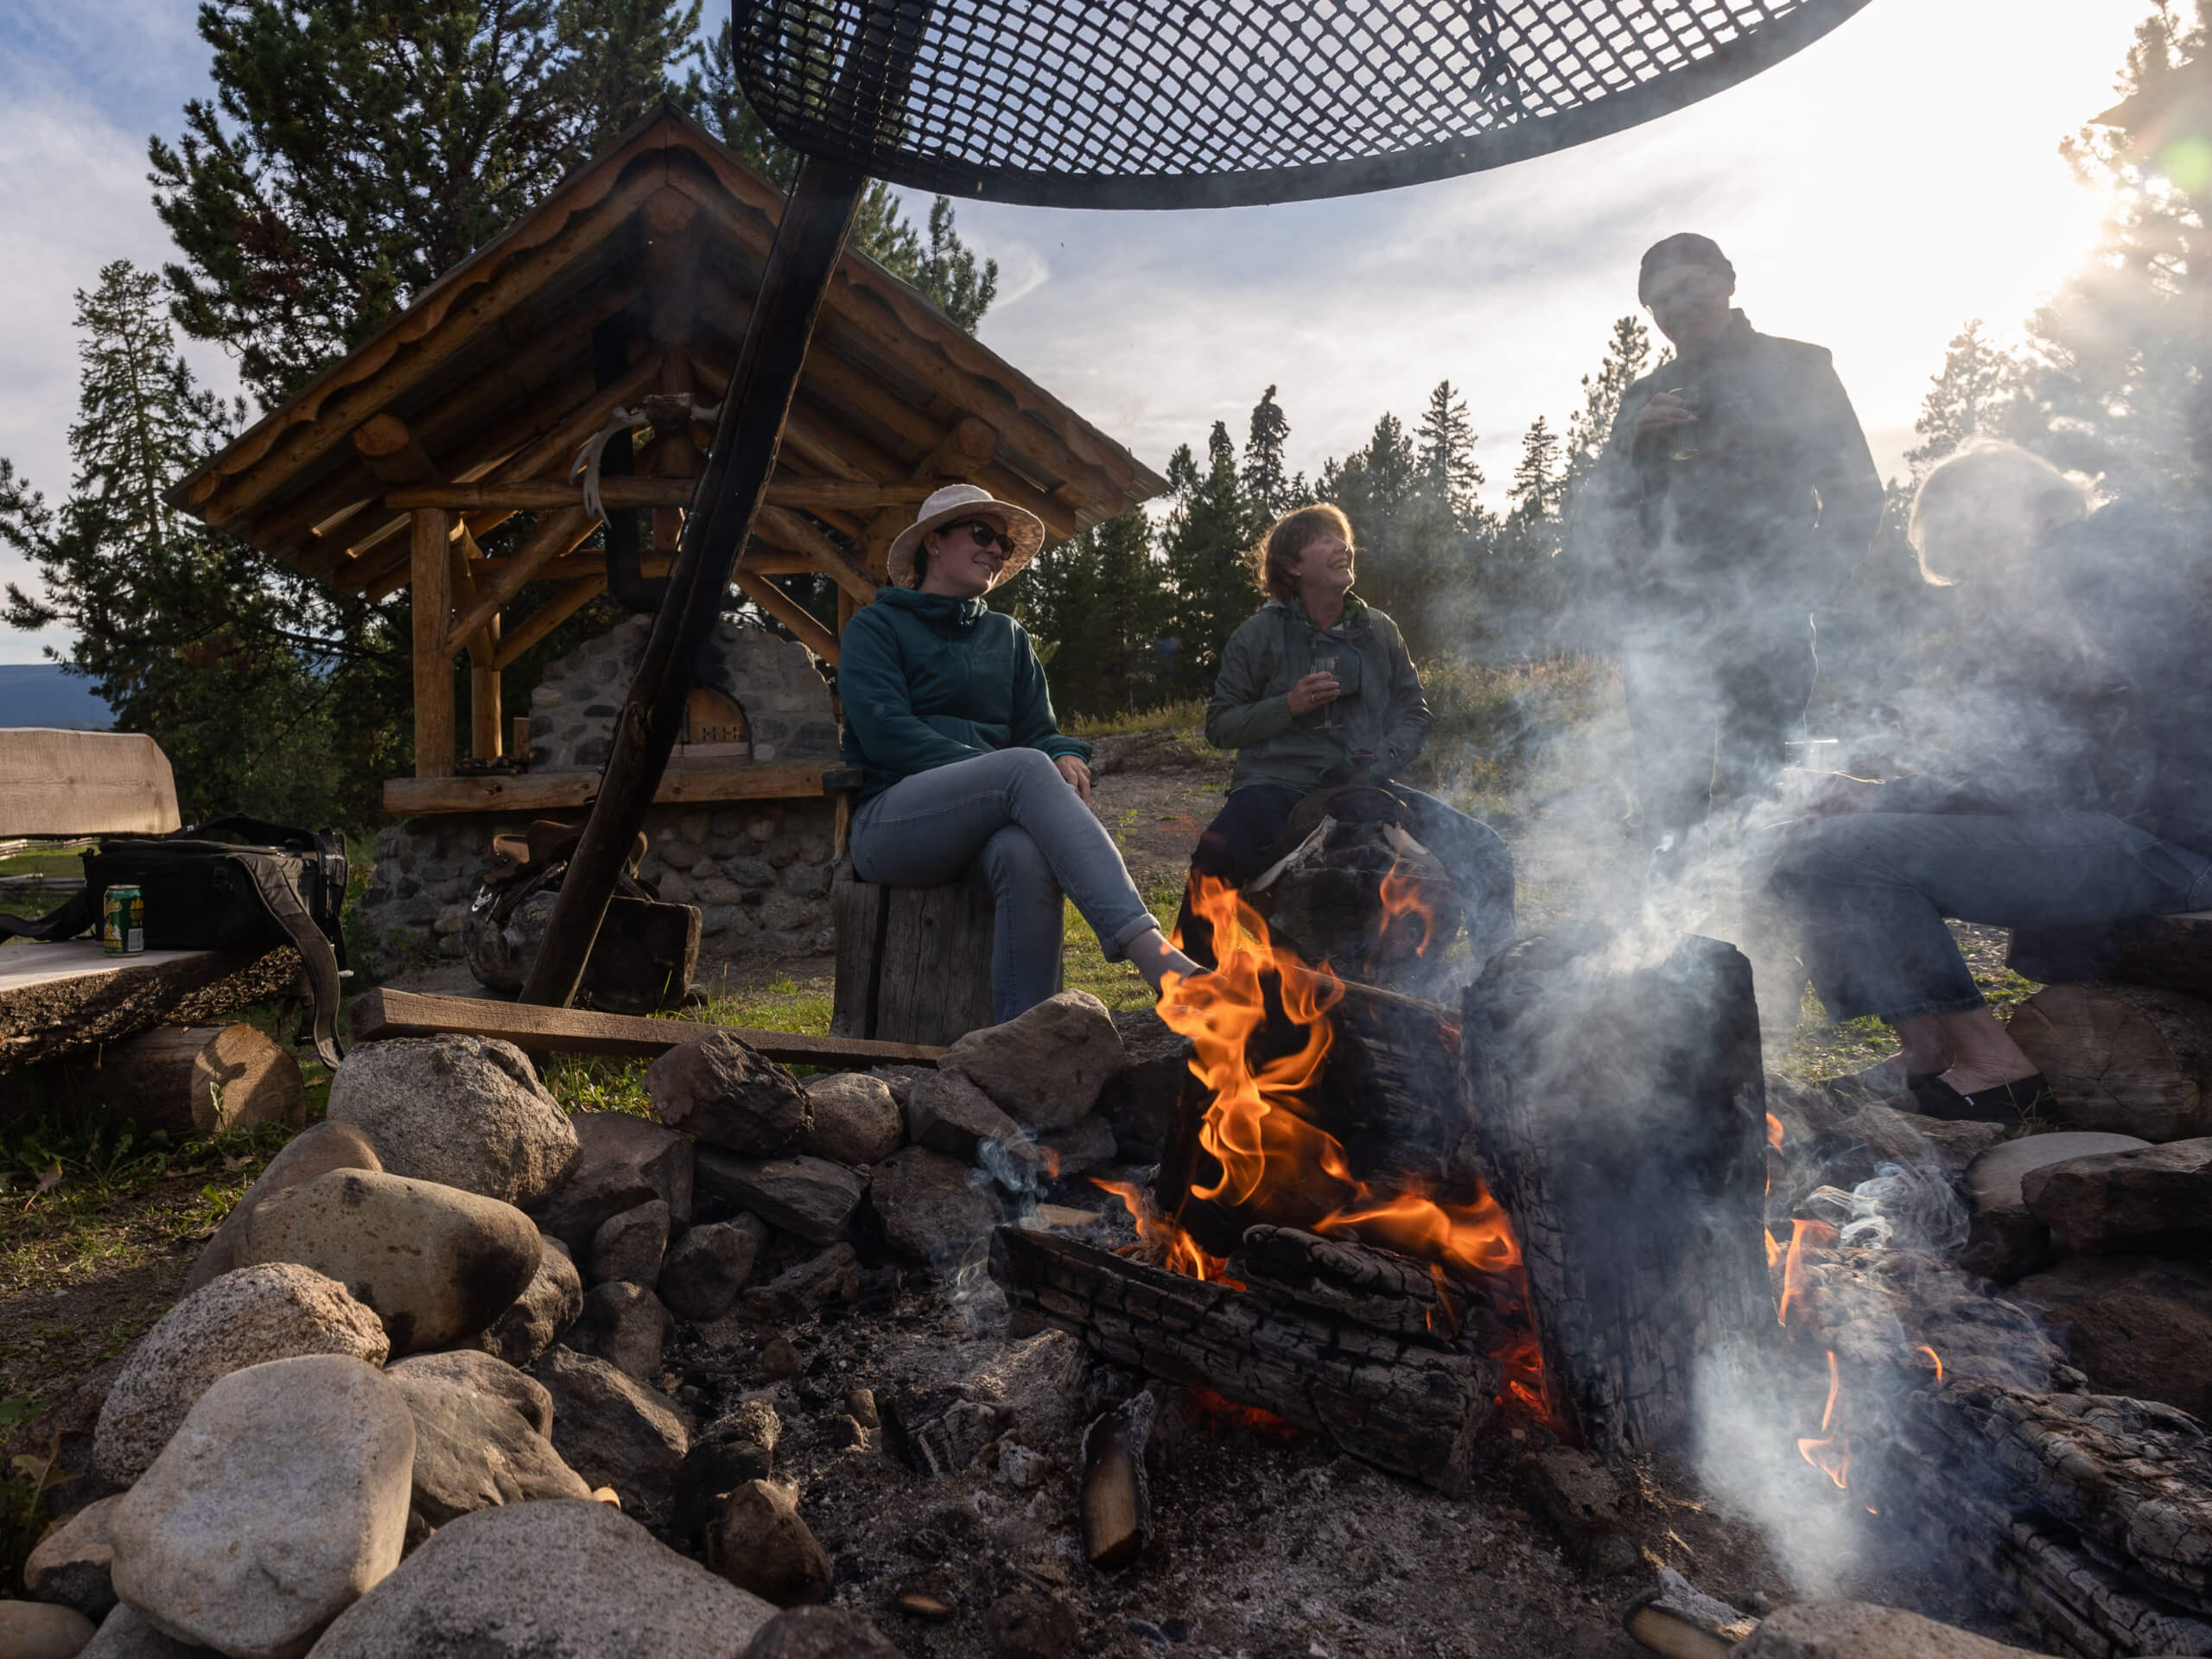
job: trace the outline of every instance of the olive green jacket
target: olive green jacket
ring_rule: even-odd
[[[1306,789],[1343,778],[1358,751],[1372,753],[1376,774],[1393,777],[1416,759],[1433,720],[1398,627],[1387,614],[1348,594],[1344,614],[1332,629],[1316,629],[1296,601],[1272,600],[1239,626],[1225,646],[1205,722],[1206,737],[1213,746],[1238,751],[1230,788],[1264,783]],[[1294,717],[1287,695],[1324,654],[1336,656],[1344,691],[1336,702]]]

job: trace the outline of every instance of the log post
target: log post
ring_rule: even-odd
[[[411,601],[416,776],[448,777],[454,772],[454,672],[447,640],[451,608],[451,512],[439,508],[419,508],[411,512]]]
[[[1693,1379],[1700,1357],[1777,1331],[1764,1252],[1766,1111],[1750,963],[1729,944],[1691,937],[1663,950],[1592,927],[1527,940],[1496,960],[1465,996],[1462,1062],[1477,1169],[1507,1212],[1523,1252],[1531,1313],[1554,1402],[1594,1450],[1607,1457],[1666,1446],[1689,1425]]]
[[[100,1064],[100,1094],[108,1111],[146,1132],[163,1130],[175,1136],[213,1133],[277,1122],[304,1123],[302,1074],[293,1056],[251,1024],[240,1022],[221,1027],[155,1029],[106,1049]]]

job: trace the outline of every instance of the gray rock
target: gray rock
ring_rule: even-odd
[[[757,1322],[767,1323],[810,1315],[831,1301],[850,1302],[858,1299],[860,1263],[853,1245],[841,1241],[791,1266],[770,1283],[748,1293],[745,1298],[747,1315]]]
[[[686,1137],[651,1121],[623,1112],[578,1114],[571,1120],[582,1148],[577,1166],[567,1181],[533,1210],[542,1230],[563,1240],[574,1254],[587,1253],[598,1227],[612,1216],[657,1198],[670,1205],[672,1226],[688,1226],[692,1214],[694,1167],[692,1142]]]
[[[947,1268],[964,1260],[1005,1217],[1000,1202],[990,1190],[970,1185],[969,1168],[957,1160],[920,1147],[910,1147],[884,1161],[873,1173],[871,1199],[890,1246],[904,1255]]]
[[[2034,1169],[2024,1176],[2023,1191],[2029,1212],[2050,1228],[2056,1241],[2069,1252],[2094,1254],[2142,1252],[2202,1259],[2212,1255],[2212,1139],[2195,1139],[2082,1158]]]
[[[176,1642],[154,1626],[143,1615],[126,1603],[118,1603],[100,1624],[99,1632],[81,1651],[79,1659],[222,1659],[213,1649]]]
[[[592,1282],[621,1281],[647,1287],[657,1281],[671,1233],[671,1215],[666,1201],[657,1198],[609,1217],[595,1232],[589,1256]]]
[[[741,1659],[898,1659],[899,1651],[870,1621],[856,1612],[822,1606],[800,1606],[778,1614],[754,1636]],[[1072,1646],[1063,1651],[1071,1654],[1077,1650]]]
[[[1005,1112],[1039,1132],[1069,1127],[1096,1106],[1107,1080],[1121,1069],[1126,1057],[1120,1035],[1108,1010],[1096,997],[1077,989],[1060,992],[1010,1021],[966,1034],[951,1046],[939,1065],[967,1074]]]
[[[176,1303],[130,1353],[100,1408],[93,1460],[100,1475],[120,1484],[133,1482],[150,1465],[207,1387],[226,1374],[264,1363],[305,1355],[345,1355],[378,1364],[386,1357],[390,1339],[376,1314],[348,1294],[341,1283],[296,1264],[269,1264],[235,1269]]]
[[[2007,1646],[1901,1610],[1850,1601],[1815,1601],[1784,1607],[1765,1618],[1753,1634],[1731,1649],[1732,1659],[2024,1659],[2031,1650]]]
[[[999,1598],[986,1611],[984,1624],[991,1659],[1054,1659],[1079,1650],[1080,1626],[1074,1608],[1064,1600],[1027,1592],[1019,1592]]]
[[[827,1555],[797,1510],[795,1493],[788,1487],[754,1478],[731,1491],[706,1529],[707,1566],[734,1585],[781,1608],[827,1602],[833,1582]]]
[[[439,1530],[374,1591],[333,1624],[313,1650],[316,1659],[699,1659],[738,1652],[772,1616],[772,1608],[663,1545],[637,1522],[604,1503],[556,1502],[501,1507],[467,1516]]]
[[[1102,1090],[1097,1109],[1109,1118],[1118,1141],[1139,1155],[1136,1161],[1155,1161],[1161,1156],[1177,1118],[1179,1098],[1195,1050],[1189,1038],[1167,1027],[1151,1007],[1116,1013],[1112,1018],[1124,1046],[1124,1063]]]
[[[886,1065],[871,1068],[868,1074],[880,1081],[891,1090],[894,1102],[903,1111],[912,1088],[921,1078],[933,1074],[936,1067],[912,1065]]]
[[[365,1133],[350,1123],[327,1120],[308,1128],[284,1145],[222,1222],[188,1274],[181,1294],[189,1294],[240,1264],[236,1257],[237,1244],[252,1212],[268,1198],[334,1170],[349,1168],[381,1172],[383,1166]]]
[[[411,1487],[413,1508],[430,1527],[442,1527],[461,1516],[493,1505],[553,1499],[589,1500],[593,1489],[561,1459],[546,1436],[551,1427],[551,1399],[543,1385],[486,1354],[457,1352],[419,1357],[393,1364],[385,1375],[400,1390],[415,1424],[416,1436]]]
[[[596,1356],[648,1385],[658,1380],[664,1351],[674,1334],[674,1319],[652,1291],[636,1284],[612,1281],[595,1287],[586,1294],[583,1315],[571,1336],[571,1345]]]
[[[406,1529],[415,1432],[404,1398],[375,1368],[350,1357],[316,1356],[270,1362],[227,1375],[208,1387],[157,1459],[118,1505],[111,1522],[116,1592],[171,1637],[215,1647],[235,1659],[295,1659],[334,1618],[398,1564]]]
[[[0,1654],[6,1659],[74,1659],[93,1638],[98,1629],[92,1620],[73,1608],[39,1602],[0,1600]]]
[[[577,1133],[520,1049],[503,1040],[474,1036],[444,1035],[368,1043],[352,1049],[332,1081],[327,1116],[354,1124],[366,1134],[390,1173],[454,1187],[518,1206],[537,1204],[569,1176],[581,1157]]]
[[[842,1165],[806,1156],[766,1160],[742,1160],[713,1148],[700,1147],[696,1158],[698,1187],[734,1207],[752,1211],[771,1226],[817,1243],[828,1243],[842,1231],[867,1190],[863,1177]]]
[[[35,1600],[69,1606],[97,1624],[117,1605],[111,1578],[112,1548],[110,1523],[120,1494],[97,1501],[67,1518],[33,1548],[23,1568],[23,1586]]]
[[[1042,1142],[1047,1173],[1060,1179],[1066,1179],[1114,1161],[1118,1143],[1113,1128],[1103,1115],[1094,1111],[1068,1128],[1044,1136]]]
[[[719,1512],[728,1494],[749,1480],[770,1478],[782,1426],[772,1404],[764,1398],[747,1400],[695,1436],[676,1476],[671,1527],[677,1538],[689,1547],[698,1547],[709,1519]]]
[[[683,1421],[662,1395],[608,1363],[557,1344],[539,1360],[533,1374],[547,1387],[554,1401],[553,1444],[564,1460],[594,1487],[608,1486],[616,1491],[626,1512],[644,1518],[664,1513],[690,1439]]]
[[[947,1068],[919,1080],[910,1093],[905,1107],[906,1137],[912,1144],[972,1164],[977,1162],[979,1145],[987,1141],[1009,1147],[1034,1139],[990,1099],[977,1084],[960,1072]]]
[[[2133,1137],[2088,1132],[2060,1132],[2025,1136],[2000,1143],[1976,1157],[1966,1170],[1964,1183],[1972,1214],[1968,1240],[1959,1260],[1962,1268],[2006,1284],[2047,1264],[2051,1254],[2049,1230],[2027,1209],[2022,1183],[2030,1170],[2082,1157],[2149,1145]]]
[[[770,1230],[759,1217],[746,1212],[726,1223],[704,1224],[690,1228],[666,1255],[657,1286],[659,1299],[677,1317],[696,1323],[708,1323],[728,1314],[747,1281]]]
[[[774,1158],[799,1150],[812,1128],[810,1097],[791,1072],[727,1033],[715,1032],[664,1052],[646,1071],[646,1089],[660,1121],[705,1144],[751,1158]]]
[[[518,1368],[530,1365],[575,1323],[584,1308],[582,1277],[560,1240],[541,1233],[541,1253],[537,1270],[521,1295],[476,1339],[484,1351]]]
[[[341,1169],[314,1179],[265,1202],[250,1221],[240,1243],[240,1258],[253,1262],[297,1262],[336,1280],[383,1319],[395,1353],[427,1350],[467,1342],[486,1330],[528,1288],[543,1255],[540,1234],[526,1215],[511,1205],[448,1185],[385,1173]]]
[[[2011,1287],[2006,1298],[2040,1313],[2075,1366],[2087,1374],[2094,1390],[2163,1402],[2212,1421],[2212,1264],[2139,1256],[2080,1256],[2024,1278]]]
[[[860,1072],[845,1072],[810,1079],[804,1084],[811,1109],[813,1128],[804,1150],[811,1155],[849,1165],[869,1166],[889,1155],[900,1146],[903,1130],[901,1109],[889,1086],[880,1077]]]
[[[1999,1143],[2005,1133],[2005,1125],[1975,1121],[1949,1121],[1893,1109],[1880,1103],[1869,1103],[1838,1125],[1839,1135],[1856,1135],[1879,1158],[1900,1163],[1929,1163],[1955,1177],[1961,1174],[1980,1155]]]

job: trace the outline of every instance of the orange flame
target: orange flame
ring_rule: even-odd
[[[1773,1113],[1767,1113],[1766,1117],[1768,1146],[1776,1150],[1781,1149],[1784,1136],[1783,1124]]]
[[[1822,1438],[1810,1437],[1798,1439],[1797,1448],[1807,1462],[1820,1469],[1840,1490],[1847,1490],[1851,1456],[1848,1432],[1834,1426],[1840,1392],[1839,1367],[1834,1350],[1826,1351],[1830,1382],[1820,1427]]]
[[[1927,1355],[1934,1369],[1934,1382],[1938,1388],[1942,1384],[1944,1368],[1939,1354],[1932,1347],[1923,1344],[1917,1346],[1914,1351]]]
[[[1804,1288],[1805,1249],[1808,1239],[1815,1251],[1824,1250],[1834,1243],[1839,1236],[1836,1228],[1818,1221],[1798,1219],[1792,1222],[1792,1237],[1788,1249],[1783,1275],[1783,1286],[1777,1308],[1777,1322],[1787,1327],[1791,1302],[1801,1295]]]
[[[1204,1281],[1233,1283],[1224,1279],[1224,1260],[1207,1254],[1180,1226],[1157,1213],[1142,1192],[1135,1185],[1089,1177],[1091,1184],[1113,1195],[1124,1205],[1138,1230],[1141,1249],[1163,1269]]]
[[[1393,926],[1407,916],[1419,918],[1422,933],[1414,952],[1416,957],[1425,957],[1435,936],[1438,918],[1423,897],[1419,881],[1401,874],[1403,858],[1395,858],[1378,887],[1382,917],[1377,939],[1387,938]]]

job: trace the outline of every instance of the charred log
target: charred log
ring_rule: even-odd
[[[1429,982],[1463,919],[1466,902],[1434,855],[1395,823],[1343,821],[1325,817],[1287,856],[1247,890],[1276,935],[1298,949],[1306,960],[1371,983],[1415,989]]]
[[[1499,1374],[1492,1361],[1433,1341],[1384,1332],[1351,1319],[1153,1268],[1072,1240],[1004,1227],[994,1235],[992,1272],[1019,1309],[1075,1334],[1101,1357],[1168,1382],[1207,1389],[1326,1435],[1346,1452],[1454,1494],[1468,1484],[1476,1437],[1489,1417]]]
[[[1630,957],[1630,944],[1594,929],[1526,941],[1495,962],[1466,995],[1461,1031],[1477,1168],[1510,1217],[1523,1252],[1533,1320],[1558,1408],[1602,1455],[1663,1445],[1686,1427],[1698,1357],[1777,1328],[1762,1244],[1766,1141],[1757,1015],[1747,960],[1723,943],[1686,938],[1663,956]]]
[[[1420,1338],[1447,1332],[1454,1323],[1429,1268],[1397,1253],[1288,1228],[1257,1225],[1248,1231],[1238,1253],[1231,1259],[1230,1272],[1252,1291],[1279,1305],[1287,1303],[1330,1317],[1341,1317],[1386,1333]]]

